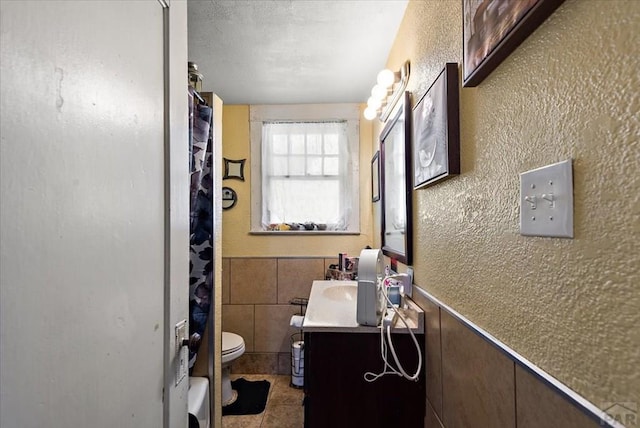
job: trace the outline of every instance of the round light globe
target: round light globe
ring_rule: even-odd
[[[376,118],[377,114],[377,110],[369,106],[365,109],[363,114],[364,114],[365,119],[370,120],[372,120]]]
[[[372,96],[370,97],[369,97],[367,102],[367,106],[375,110],[376,110],[381,107],[382,103],[382,101],[378,98]]]
[[[388,88],[392,86],[395,81],[395,73],[388,69],[383,69],[385,70],[380,71],[377,76],[377,83],[382,86],[386,88]]]
[[[381,100],[387,97],[387,88],[382,86],[383,85],[375,85],[372,89],[371,93],[374,98],[377,98]]]

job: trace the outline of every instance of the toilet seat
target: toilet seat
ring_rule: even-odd
[[[244,341],[242,337],[236,334],[229,332],[222,332],[222,363],[228,362],[233,360],[237,358],[244,353],[245,349],[245,345]]]
[[[221,381],[222,387],[222,405],[225,406],[232,404],[237,399],[238,393],[232,389],[230,378],[231,364],[245,352],[245,344],[243,338],[239,335],[229,332],[222,331],[222,377]]]

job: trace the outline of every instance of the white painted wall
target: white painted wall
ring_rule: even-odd
[[[161,427],[163,423],[164,349],[173,349],[165,322],[165,191],[163,37],[162,7],[157,1],[104,1],[27,2],[1,1],[0,6],[1,25],[0,194],[0,426],[9,428],[126,427]],[[186,196],[178,191],[169,194],[169,205],[178,210],[170,217],[173,256],[182,245],[186,261],[188,214],[178,206]],[[181,259],[171,260],[168,278],[172,279],[168,320],[186,318],[186,291],[181,299],[174,296],[182,269],[186,278],[187,265],[180,267]],[[172,426],[186,426],[186,382],[172,393]],[[177,188],[181,179],[180,155],[171,148],[169,173]],[[173,51],[179,52],[186,36],[186,20],[178,14]],[[180,123],[170,131],[173,139],[184,136],[184,123]],[[186,71],[186,48],[176,56]],[[174,73],[174,79],[186,90],[186,77]],[[186,106],[186,100],[170,113],[177,117]]]

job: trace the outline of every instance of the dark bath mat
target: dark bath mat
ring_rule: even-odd
[[[265,408],[268,396],[270,386],[270,382],[266,380],[258,381],[249,381],[243,378],[240,378],[231,382],[232,389],[237,390],[238,396],[235,402],[222,408],[222,415],[243,415],[258,414],[263,412]]]

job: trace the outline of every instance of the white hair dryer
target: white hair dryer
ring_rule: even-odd
[[[386,306],[382,288],[382,278],[384,277],[383,256],[380,249],[363,249],[359,258],[357,296],[357,321],[359,325],[375,326],[379,325],[385,310]]]

